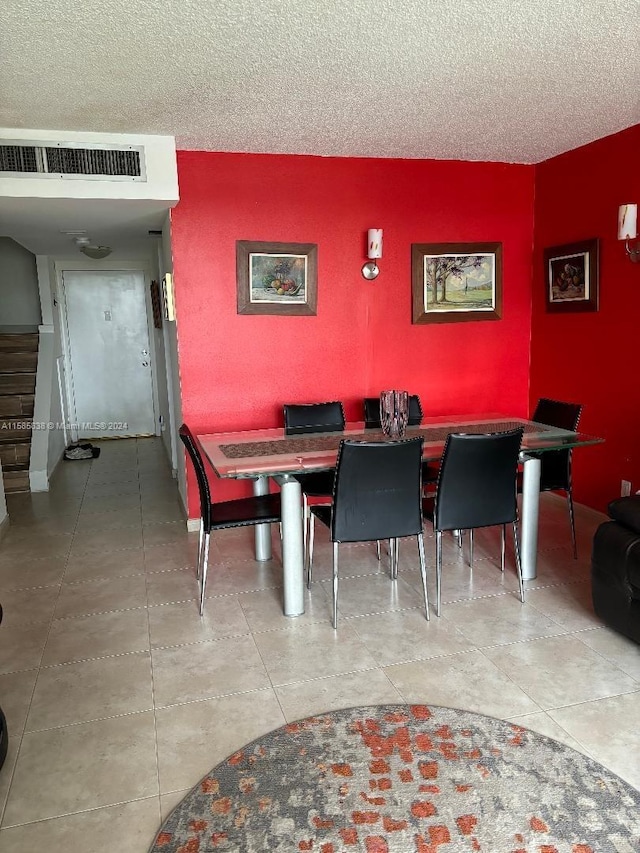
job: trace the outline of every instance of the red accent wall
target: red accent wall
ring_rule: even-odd
[[[362,419],[362,397],[377,394],[383,387],[402,387],[420,395],[426,414],[498,412],[525,416],[528,402],[534,179],[533,166],[489,163],[178,152],[178,166],[181,200],[171,215],[183,418],[196,431],[223,431],[282,425],[282,403],[342,399],[348,420]],[[503,319],[418,326],[411,323],[411,244],[415,242],[503,241]],[[236,311],[235,241],[239,240],[309,242],[318,244],[318,310],[314,317],[239,316]],[[365,280],[359,271],[366,260],[366,230],[372,226],[385,229],[381,273],[373,283]],[[217,490],[218,499],[246,492],[246,485],[223,483]],[[190,516],[198,513],[193,479],[190,472]]]
[[[580,428],[585,432],[606,438],[606,444],[575,451],[573,463],[575,500],[601,510],[620,493],[621,478],[632,480],[633,491],[640,489],[640,397],[637,365],[640,328],[640,264],[632,264],[625,254],[624,244],[617,240],[617,213],[619,204],[640,202],[638,155],[640,151],[640,124],[537,165],[536,170],[535,241],[533,289],[530,407],[542,395],[584,404]],[[546,312],[543,248],[594,238],[600,238],[600,311],[593,313],[552,314]]]

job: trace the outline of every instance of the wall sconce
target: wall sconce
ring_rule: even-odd
[[[377,277],[380,271],[375,259],[382,258],[382,245],[383,233],[382,229],[369,229],[367,235],[367,257],[371,260],[362,267],[362,274],[365,279],[372,280]]]
[[[164,319],[168,321],[176,321],[173,274],[167,272],[162,280],[163,314]]]
[[[640,243],[636,243],[635,248],[632,248],[629,241],[637,239],[637,204],[625,204],[619,206],[618,223],[618,239],[625,240],[625,249],[629,257],[632,262],[640,262]]]

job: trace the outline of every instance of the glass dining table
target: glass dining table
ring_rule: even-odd
[[[298,616],[304,614],[304,589],[302,499],[300,485],[294,476],[298,474],[331,469],[335,466],[340,440],[345,439],[367,441],[389,441],[380,431],[364,428],[362,421],[346,424],[344,431],[287,436],[282,428],[198,435],[197,439],[203,453],[219,477],[252,480],[254,495],[266,494],[269,490],[269,478],[273,479],[280,487],[282,504],[282,552],[284,599],[283,607],[285,616]],[[521,520],[521,553],[523,577],[532,580],[536,575],[541,454],[552,450],[569,449],[601,443],[603,439],[521,419],[492,415],[423,419],[422,425],[407,428],[406,437],[421,435],[424,441],[423,460],[428,461],[440,460],[448,433],[483,433],[505,431],[522,426],[524,430],[520,458],[523,465]],[[257,525],[255,531],[255,557],[261,561],[272,559],[270,525]]]

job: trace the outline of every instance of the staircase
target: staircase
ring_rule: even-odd
[[[0,453],[5,493],[29,491],[29,468],[39,337],[38,333],[2,333],[0,337]]]

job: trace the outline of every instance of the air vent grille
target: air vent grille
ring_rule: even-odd
[[[113,180],[145,180],[144,169],[143,148],[132,146],[121,148],[105,145],[89,148],[64,144],[57,145],[9,144],[1,144],[0,149],[0,172],[14,175],[59,178],[75,178]]]
[[[36,153],[37,149],[32,146],[6,145],[0,145],[0,171],[11,172],[38,172],[38,165]]]
[[[48,147],[44,149],[49,173],[115,176],[140,176],[140,155],[138,151],[128,150],[110,150],[71,148],[52,148]]]

